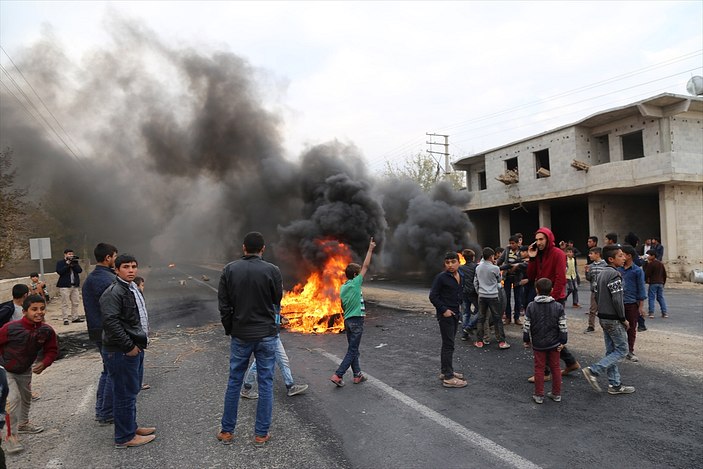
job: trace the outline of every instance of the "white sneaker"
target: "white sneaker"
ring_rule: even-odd
[[[615,387],[611,385],[609,385],[608,390],[608,394],[614,395],[621,394],[627,394],[634,393],[635,391],[635,387],[631,386],[627,386],[621,385],[619,387]]]
[[[307,391],[308,385],[306,384],[298,384],[292,386],[288,389],[287,396],[292,396],[303,393],[306,389]]]
[[[4,447],[5,452],[9,454],[13,454],[18,453],[24,450],[24,447],[16,436],[10,436],[4,443],[5,449]]]
[[[639,361],[637,356],[633,353],[628,353],[626,357],[629,360],[633,362],[637,362]]]

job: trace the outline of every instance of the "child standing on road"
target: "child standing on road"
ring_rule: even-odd
[[[370,265],[372,254],[376,244],[371,237],[364,262],[362,266],[351,262],[345,269],[345,274],[348,280],[340,287],[340,298],[344,315],[344,326],[347,337],[348,347],[345,357],[335,373],[329,379],[338,387],[344,386],[343,376],[351,365],[353,373],[353,384],[360,384],[367,379],[361,372],[359,360],[359,347],[363,331],[365,308],[361,287],[365,273]]]
[[[30,279],[29,292],[32,295],[37,295],[41,296],[45,299],[48,304],[50,298],[46,290],[46,284],[39,279],[39,273],[33,272],[29,274]]]
[[[648,313],[649,318],[654,318],[655,304],[655,300],[659,303],[662,318],[668,318],[667,307],[663,292],[667,277],[666,270],[662,262],[656,260],[656,252],[651,249],[646,251],[647,257],[647,262],[644,269],[645,275],[645,283],[649,285],[648,294]]]
[[[560,352],[567,340],[567,333],[566,318],[563,306],[549,295],[553,286],[552,282],[546,278],[539,278],[535,284],[538,294],[526,309],[523,331],[523,340],[526,348],[532,345],[534,357],[534,367],[535,387],[533,399],[537,404],[542,404],[544,399],[544,377],[545,363],[549,366],[552,376],[552,391],[546,395],[556,402],[561,402],[561,389]]]
[[[596,392],[602,391],[596,378],[605,371],[609,380],[608,393],[612,395],[635,393],[635,387],[622,385],[617,363],[628,354],[627,329],[637,325],[628,323],[625,314],[623,295],[623,281],[620,273],[616,268],[624,266],[625,256],[619,245],[608,245],[603,248],[603,257],[609,265],[598,274],[596,294],[599,321],[604,333],[606,355],[597,363],[581,369],[587,381]]]
[[[634,259],[638,257],[635,250],[631,245],[623,245],[622,250],[625,256],[625,262],[623,266],[618,269],[622,275],[624,286],[624,291],[623,298],[626,318],[630,324],[637,324],[639,318],[644,316],[644,301],[646,298],[644,271],[634,263]],[[633,362],[638,362],[638,358],[634,352],[637,331],[637,327],[629,327],[627,332],[629,351],[625,358]]]
[[[595,319],[597,315],[597,308],[596,293],[598,275],[601,270],[607,266],[607,264],[601,257],[602,250],[599,246],[590,247],[588,255],[592,262],[585,267],[586,271],[586,278],[590,283],[591,296],[588,317],[588,326],[584,333],[590,333],[595,331]]]
[[[568,247],[565,249],[566,259],[566,271],[567,291],[564,300],[565,302],[570,294],[572,297],[572,304],[573,308],[580,308],[578,296],[578,287],[580,280],[578,275],[576,259],[574,256],[574,252],[573,248]]]
[[[460,314],[460,305],[463,294],[463,278],[459,271],[459,261],[457,252],[449,251],[444,255],[444,265],[445,269],[434,278],[428,298],[436,309],[436,314],[441,336],[441,371],[439,376],[444,387],[453,388],[461,388],[467,385],[462,373],[455,372],[453,368],[453,357],[455,340]]]
[[[54,362],[58,354],[57,336],[53,328],[44,322],[46,306],[45,299],[38,295],[30,295],[24,300],[22,319],[7,323],[0,330],[0,363],[6,370],[10,390],[8,408],[10,416],[7,445],[7,453],[21,452],[23,448],[15,433],[41,433],[44,427],[36,426],[29,422],[29,412],[32,399],[31,386],[32,373],[39,374]],[[35,361],[40,350],[43,351],[43,359],[32,366]]]
[[[500,280],[501,276],[499,267],[494,264],[495,256],[495,251],[490,248],[484,248],[482,254],[483,260],[477,267],[474,281],[474,285],[479,297],[479,313],[477,331],[477,340],[474,344],[478,349],[484,346],[484,338],[489,332],[486,326],[487,320],[487,312],[490,312],[494,327],[495,335],[497,341],[500,349],[507,349],[511,347],[505,340],[502,318],[504,308],[501,304]]]

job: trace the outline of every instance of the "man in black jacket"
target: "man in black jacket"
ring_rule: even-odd
[[[273,379],[278,329],[276,322],[276,307],[280,307],[282,296],[282,277],[278,267],[261,259],[266,246],[263,236],[260,232],[250,232],[245,237],[243,243],[244,257],[225,265],[220,279],[218,293],[219,310],[226,335],[231,335],[229,376],[220,431],[216,437],[224,444],[231,444],[233,440],[233,433],[236,426],[240,391],[251,354],[255,355],[259,385],[254,444],[261,447],[271,438],[268,432],[271,423],[273,402]]]
[[[69,302],[71,311],[70,317],[72,322],[83,322],[83,318],[78,315],[80,278],[79,275],[82,271],[80,264],[72,249],[68,248],[64,250],[64,259],[58,262],[57,261],[56,272],[60,275],[56,285],[59,289],[62,303],[61,311],[64,325],[69,325]]]
[[[154,440],[156,427],[138,427],[136,420],[136,399],[142,385],[144,354],[148,342],[146,309],[143,298],[133,281],[138,271],[138,265],[135,258],[124,253],[115,259],[116,279],[104,292],[100,298],[100,309],[102,316],[102,355],[113,385],[113,413],[115,432],[115,447],[119,449],[143,445]]]

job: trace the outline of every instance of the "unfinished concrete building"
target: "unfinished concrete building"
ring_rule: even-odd
[[[703,269],[703,98],[665,93],[639,102],[597,113],[578,122],[458,160],[454,164],[454,169],[465,171],[467,188],[473,196],[467,208],[475,229],[472,237],[482,246],[505,246],[511,233],[523,232],[528,240],[539,226],[550,226],[558,240],[573,240],[576,247],[585,253],[587,236],[598,236],[600,245],[606,233],[617,232],[621,241],[628,232],[634,232],[642,240],[651,237],[660,237],[665,249],[664,261],[672,277],[688,278],[694,269]]]

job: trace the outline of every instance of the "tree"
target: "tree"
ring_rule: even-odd
[[[438,162],[430,154],[424,153],[419,153],[416,155],[406,158],[402,166],[386,162],[386,167],[384,173],[385,176],[391,178],[403,178],[413,180],[421,187],[424,192],[429,192],[434,185],[443,180],[448,180],[454,189],[458,190],[464,186],[464,181],[463,172],[452,172],[446,177]]]
[[[0,152],[0,268],[4,267],[5,263],[14,255],[25,254],[27,250],[23,219],[24,211],[23,212],[24,199],[27,193],[25,189],[14,188],[15,171],[12,164],[12,150],[8,148]]]

